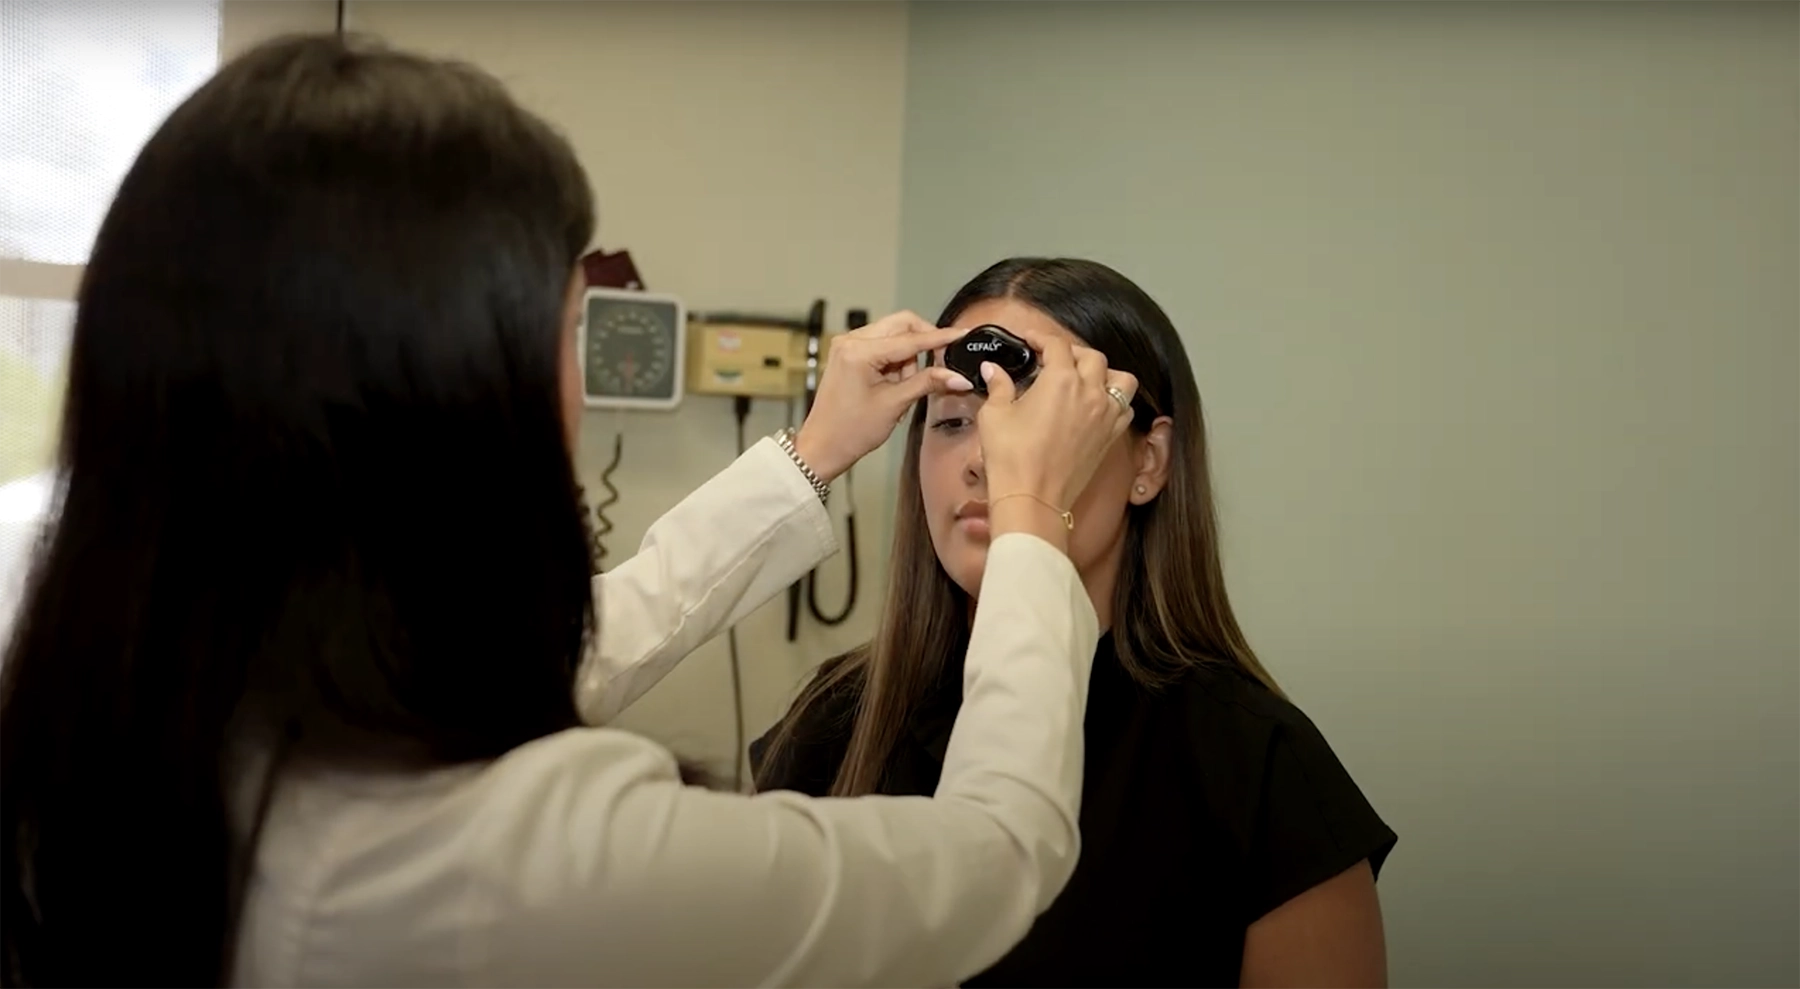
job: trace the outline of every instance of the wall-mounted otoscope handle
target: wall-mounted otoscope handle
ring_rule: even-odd
[[[843,624],[854,610],[858,598],[859,584],[859,564],[852,479],[853,469],[843,474],[846,535],[845,546],[847,569],[847,588],[844,603],[836,613],[828,613],[821,607],[818,597],[818,575],[816,569],[803,578],[807,609],[815,620],[829,628]],[[869,324],[868,311],[864,309],[851,309],[846,312],[846,330],[855,330]],[[790,605],[790,641],[797,637],[798,625],[798,608]],[[807,408],[811,407],[812,389],[807,392]],[[792,596],[795,588],[790,588],[790,603],[798,600]]]
[[[816,299],[810,307],[802,328],[806,335],[806,351],[802,411],[802,421],[812,412],[819,380],[819,370],[826,304],[825,299]],[[803,577],[789,587],[787,598],[788,609],[787,640],[793,643],[798,637],[803,591],[808,577]]]

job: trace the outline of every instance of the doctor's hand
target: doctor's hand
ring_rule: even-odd
[[[946,346],[968,331],[964,329],[941,329],[910,312],[900,312],[831,339],[828,357],[811,411],[795,437],[796,452],[827,483],[886,441],[897,423],[919,399],[935,394],[972,391],[972,387],[960,374],[943,367],[920,367],[918,355]]]
[[[981,365],[989,396],[975,416],[983,454],[991,530],[995,536],[1007,531],[1028,531],[1066,549],[1068,534],[1073,528],[1073,508],[1108,450],[1130,426],[1138,383],[1134,375],[1111,369],[1103,353],[1050,336],[1020,333],[1039,353],[1040,368],[1028,391],[1021,395],[1005,371],[990,362]]]

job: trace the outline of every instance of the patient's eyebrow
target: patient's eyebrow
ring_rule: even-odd
[[[942,411],[947,409],[954,411],[978,409],[985,397],[970,393],[958,394],[940,395],[932,396],[928,401],[928,408],[934,411]]]

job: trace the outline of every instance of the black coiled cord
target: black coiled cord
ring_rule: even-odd
[[[604,560],[608,553],[604,539],[615,528],[605,514],[607,508],[620,501],[620,493],[610,478],[622,462],[622,433],[616,434],[612,459],[600,474],[600,483],[606,496],[593,507],[594,523],[592,542],[596,571],[604,570]]]

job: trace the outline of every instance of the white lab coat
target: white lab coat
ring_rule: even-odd
[[[1036,537],[1014,533],[994,540],[965,670],[965,699],[936,796],[817,800],[783,792],[749,796],[682,786],[672,753],[642,736],[603,727],[572,729],[529,743],[490,763],[418,774],[290,771],[273,796],[248,890],[234,982],[253,986],[551,986],[948,985],[983,969],[1009,949],[1062,889],[1075,863],[1086,684],[1099,629],[1090,603],[1067,557]],[[637,556],[595,580],[601,629],[575,685],[584,719],[599,726],[654,684],[687,653],[776,594],[836,549],[829,520],[810,486],[776,444],[766,439],[652,525]]]

